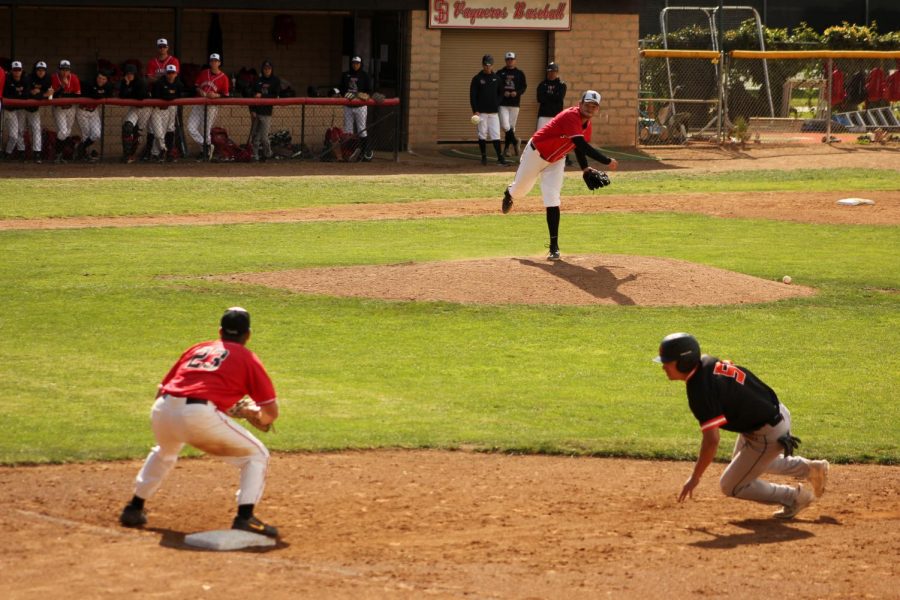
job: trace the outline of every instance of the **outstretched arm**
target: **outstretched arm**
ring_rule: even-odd
[[[618,164],[616,160],[606,156],[587,142],[582,136],[577,136],[571,139],[575,146],[575,155],[582,170],[588,169],[587,156],[605,165],[609,166],[610,170],[616,170]]]
[[[700,451],[691,476],[684,484],[677,500],[681,502],[688,497],[692,497],[693,490],[698,484],[704,472],[714,460],[719,445],[720,437],[718,428],[712,428],[703,432],[703,436]]]

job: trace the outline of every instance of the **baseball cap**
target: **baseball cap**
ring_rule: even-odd
[[[43,61],[38,61],[35,66],[35,69],[39,69],[44,68],[42,69],[47,69],[47,63]]]
[[[159,38],[157,41],[157,45],[158,47],[163,46],[168,46],[168,42],[166,38]]]
[[[505,59],[515,59],[516,57],[515,53],[511,51],[505,54]]]
[[[237,336],[242,335],[250,331],[250,316],[247,310],[238,306],[227,308],[221,319],[220,323],[223,333],[233,336]]]
[[[137,73],[137,69],[136,65],[132,64],[129,63],[124,66],[124,72],[127,73],[135,74]]]
[[[22,63],[19,61],[13,61],[11,64],[11,70],[15,70],[17,69],[21,70],[23,67]]]
[[[482,63],[484,65],[493,65],[494,61],[493,56],[489,54],[487,54],[483,56]]]
[[[170,64],[166,66],[166,73],[177,73],[177,66],[173,64]]]
[[[581,102],[585,102],[594,103],[600,106],[601,95],[597,92],[593,90],[588,90],[584,92],[581,98]]]
[[[59,67],[61,69],[71,69],[71,64],[69,60],[60,60]]]
[[[217,53],[212,53],[211,55],[210,53],[209,59],[210,61],[215,60],[217,60],[221,62],[221,56]]]
[[[361,63],[361,57],[359,56],[355,56],[351,58],[351,63]]]
[[[547,71],[559,71],[559,67],[557,63],[553,62],[552,62],[548,64]]]

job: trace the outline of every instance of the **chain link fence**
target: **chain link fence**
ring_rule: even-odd
[[[184,98],[168,103],[157,100],[138,101],[111,99],[96,101],[61,99],[46,101],[5,100],[0,111],[0,141],[5,160],[111,162],[172,162],[190,160],[201,162],[332,161],[340,162],[397,160],[400,146],[400,100],[377,98],[364,100],[339,98],[217,99]],[[38,134],[41,143],[34,143]]]
[[[785,51],[779,52],[735,51],[723,54],[713,51],[646,50],[641,53],[641,80],[637,136],[640,144],[684,144],[692,142],[733,143],[776,143],[843,142],[900,144],[900,52],[855,51]]]

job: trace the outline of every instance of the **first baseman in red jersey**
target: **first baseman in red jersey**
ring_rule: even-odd
[[[617,168],[617,160],[607,157],[590,145],[592,134],[592,119],[599,109],[600,93],[589,89],[582,96],[578,106],[565,109],[535,133],[522,153],[519,166],[513,182],[505,191],[502,203],[502,213],[509,213],[514,201],[525,197],[532,188],[540,175],[542,193],[550,239],[548,260],[559,260],[558,230],[560,218],[561,190],[564,181],[565,155],[573,149],[582,171],[588,171],[587,156],[607,165],[612,171]]]
[[[270,452],[255,436],[225,413],[246,395],[260,406],[260,422],[266,426],[278,418],[278,405],[273,384],[258,357],[245,347],[250,335],[250,315],[242,307],[231,307],[221,317],[220,339],[197,344],[186,350],[162,380],[151,414],[152,427],[157,444],[151,451],[136,479],[135,494],[122,513],[120,521],[124,526],[139,527],[147,523],[144,504],[158,489],[175,464],[182,448],[187,444],[239,467],[241,471],[237,514],[231,527],[277,538],[277,530],[254,517],[254,508],[262,496]]]
[[[209,68],[204,70],[199,74],[195,83],[197,96],[210,99],[226,97],[230,94],[230,78],[220,70],[221,58],[219,54],[214,53],[209,56]],[[206,151],[200,158],[211,158],[211,131],[218,113],[219,106],[214,104],[202,106],[193,106],[188,121],[188,131],[193,140]],[[206,126],[204,131],[204,120]]]

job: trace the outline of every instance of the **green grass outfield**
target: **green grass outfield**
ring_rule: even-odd
[[[697,308],[472,306],[332,298],[202,280],[201,275],[309,267],[538,254],[546,238],[544,218],[534,215],[358,222],[327,222],[0,232],[0,328],[0,376],[5,383],[0,402],[0,464],[143,457],[153,442],[147,415],[159,380],[185,347],[214,335],[223,308],[240,303],[254,314],[252,348],[272,373],[283,408],[277,434],[264,437],[270,448],[283,451],[386,447],[425,447],[681,458],[694,458],[699,442],[698,428],[687,407],[682,383],[669,382],[651,358],[662,335],[679,329],[695,333],[707,351],[745,364],[775,388],[791,410],[804,454],[839,461],[900,462],[900,228],[710,218],[698,215],[613,213],[563,216],[565,253],[617,253],[680,258],[775,280],[786,274],[821,291],[815,297],[768,304]],[[97,214],[146,214],[280,208],[358,201],[332,178],[236,180],[231,194],[212,205],[197,199],[212,180],[5,180],[0,183],[0,215],[19,218]],[[370,202],[494,196],[508,175],[405,176],[350,179]],[[728,184],[746,190],[846,188],[855,191],[896,189],[896,172],[874,170],[836,179],[835,171],[741,173]],[[618,193],[710,191],[723,177],[654,172],[616,174]],[[727,434],[719,455],[726,457],[733,436]]]

